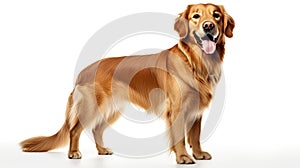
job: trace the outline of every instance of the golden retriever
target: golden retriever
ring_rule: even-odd
[[[188,164],[195,163],[193,157],[198,160],[203,159],[207,160],[212,158],[209,153],[202,150],[199,139],[201,130],[201,121],[203,112],[209,105],[213,97],[213,91],[221,76],[221,66],[225,51],[225,36],[231,38],[233,34],[235,23],[233,19],[225,10],[223,6],[211,4],[197,4],[193,5],[188,5],[186,10],[180,14],[175,21],[174,28],[178,33],[180,37],[178,44],[160,53],[140,56],[135,56],[108,58],[100,60],[90,65],[79,73],[74,89],[68,99],[66,110],[66,119],[61,129],[54,135],[47,137],[34,137],[21,142],[20,144],[24,152],[45,152],[66,145],[70,143],[68,157],[71,159],[80,159],[82,155],[79,150],[79,137],[84,128],[92,128],[99,156],[113,153],[103,146],[102,135],[106,127],[118,119],[125,103],[131,103],[146,110],[150,113],[156,114],[165,119],[167,124],[170,142],[170,150],[175,152],[177,164]],[[185,147],[186,136],[189,144],[192,149],[192,158],[188,153]]]

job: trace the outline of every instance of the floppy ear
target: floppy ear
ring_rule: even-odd
[[[225,35],[230,38],[233,36],[233,30],[235,26],[235,22],[233,18],[225,12],[224,21]]]
[[[191,6],[193,5],[188,5],[185,11],[179,14],[180,15],[176,18],[174,26],[174,30],[178,32],[181,39],[183,39],[188,36],[189,30],[188,16]]]
[[[180,15],[176,18],[174,26],[174,30],[177,31],[181,39],[183,39],[188,35],[189,29],[188,24],[188,20],[183,17],[183,13],[180,13],[182,14],[178,14]]]
[[[219,6],[219,7],[224,15],[224,32],[227,37],[231,38],[233,35],[233,30],[235,26],[235,22],[233,18],[226,12],[224,6],[220,5]]]

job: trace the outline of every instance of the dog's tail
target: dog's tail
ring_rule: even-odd
[[[68,99],[68,101],[66,111],[66,120],[61,129],[55,134],[51,136],[42,136],[30,138],[21,142],[20,145],[23,151],[26,152],[46,152],[57,148],[62,147],[68,144],[69,140],[69,122],[68,122],[72,105],[73,104],[72,97],[72,93],[71,93]]]
[[[51,136],[42,136],[30,138],[21,142],[20,144],[23,151],[26,152],[46,152],[53,149],[61,147],[67,145],[67,144],[69,140],[69,131],[67,126],[66,123],[65,123],[59,131],[55,134]]]

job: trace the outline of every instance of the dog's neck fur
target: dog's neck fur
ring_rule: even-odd
[[[197,44],[189,42],[190,41],[184,41],[180,40],[178,44],[179,49],[180,49],[187,59],[189,63],[189,65],[192,70],[194,74],[195,79],[202,83],[207,82],[211,84],[213,89],[220,79],[221,75],[221,65],[223,61],[224,53],[224,43],[219,44],[218,43],[216,52],[214,54],[210,55],[205,54],[199,47]],[[189,54],[186,53],[191,53]]]

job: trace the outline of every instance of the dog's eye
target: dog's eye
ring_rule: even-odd
[[[195,14],[194,13],[193,18],[196,19],[200,18],[200,15],[199,14]]]
[[[217,13],[213,13],[213,17],[216,19],[219,19],[220,17],[221,16]]]

